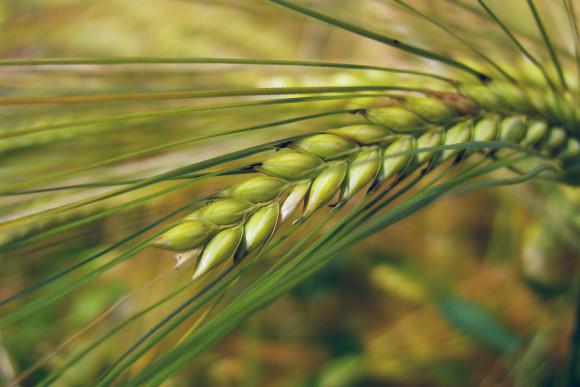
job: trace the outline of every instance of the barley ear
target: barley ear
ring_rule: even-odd
[[[184,251],[196,248],[205,242],[211,234],[211,228],[206,224],[200,221],[194,220],[184,222],[175,226],[159,236],[153,243],[153,246],[164,249],[175,251]]]
[[[274,232],[278,223],[280,216],[280,205],[277,201],[269,205],[258,210],[250,217],[244,226],[244,245],[243,243],[244,253],[249,253],[261,246],[269,239]]]
[[[327,168],[320,173],[314,180],[310,189],[307,201],[306,208],[304,212],[303,218],[307,218],[314,212],[330,201],[332,198],[338,191],[345,177],[347,170],[347,165],[346,161],[337,161],[328,164]]]
[[[393,137],[391,133],[387,132],[383,127],[375,125],[368,125],[362,124],[360,125],[352,125],[330,130],[328,132],[344,137],[348,138],[360,144],[367,145],[378,143]]]
[[[369,147],[367,148],[363,148],[349,164],[344,190],[341,199],[341,204],[350,199],[366,185],[374,181],[380,168],[381,162],[381,151],[376,147]]]
[[[294,148],[306,152],[311,153],[325,160],[331,160],[341,158],[358,150],[358,146],[354,142],[337,135],[326,133],[310,136],[298,141],[291,146]]]
[[[291,188],[290,192],[283,202],[281,210],[280,222],[285,222],[299,206],[302,203],[304,203],[307,194],[310,188],[311,181],[307,180],[302,182],[297,183],[294,187]]]
[[[406,109],[398,107],[388,107],[384,108],[367,109],[365,116],[370,123],[382,126],[394,133],[406,133],[419,132],[424,130],[427,128],[427,124],[417,115]]]
[[[496,115],[489,115],[480,120],[474,125],[473,130],[473,141],[485,142],[494,141],[497,137],[498,132],[499,128],[499,117]]]
[[[291,180],[299,180],[313,176],[323,165],[323,161],[319,158],[313,155],[301,152],[291,151],[274,156],[264,161],[258,169],[269,175]]]
[[[529,147],[534,147],[543,141],[546,136],[548,132],[548,126],[546,122],[542,120],[534,120],[529,122],[525,137],[521,142],[522,146]]]
[[[269,201],[278,196],[288,185],[287,181],[282,179],[268,176],[259,176],[241,183],[223,192],[223,195],[230,196],[245,201],[253,203],[261,203]]]
[[[254,208],[250,202],[233,198],[226,198],[224,199],[218,199],[210,203],[206,206],[186,217],[186,219],[201,219],[205,222],[220,226],[233,224],[238,222]]]
[[[192,278],[194,280],[201,277],[212,269],[224,262],[228,259],[233,257],[242,240],[243,232],[243,225],[238,225],[224,230],[215,235],[206,245],[200,258]]]
[[[467,121],[463,121],[456,124],[446,131],[446,133],[444,145],[456,145],[465,143],[469,141],[471,137],[471,129],[473,124],[471,120]],[[441,161],[444,161],[460,153],[460,149],[448,149],[443,151],[441,157]]]
[[[419,150],[427,148],[434,147],[439,145],[443,142],[444,134],[442,130],[432,130],[425,133],[417,138],[417,149]],[[424,164],[433,159],[435,155],[435,151],[422,151],[416,154],[416,161],[418,165]]]
[[[415,149],[415,139],[411,136],[402,136],[396,141],[389,145],[384,152],[381,170],[379,177],[379,183],[387,180],[403,171],[405,167],[409,164],[413,157],[411,153],[409,153]]]
[[[429,97],[406,97],[404,103],[405,107],[423,120],[427,122],[439,124],[446,124],[453,120],[456,116],[456,112],[451,106],[437,98]]]

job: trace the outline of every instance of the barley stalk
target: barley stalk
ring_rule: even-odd
[[[178,252],[176,257],[180,264],[191,259],[197,260],[193,278],[197,279],[229,259],[238,260],[265,245],[275,232],[302,204],[304,209],[299,221],[308,217],[337,198],[336,207],[340,207],[367,186],[375,189],[382,184],[422,169],[424,173],[453,158],[458,161],[473,151],[461,149],[461,145],[469,143],[496,143],[515,146],[550,159],[564,169],[580,157],[580,142],[560,126],[538,117],[547,116],[549,111],[561,122],[580,120],[580,110],[551,110],[548,106],[554,95],[548,95],[549,100],[535,106],[524,90],[510,84],[493,84],[489,86],[467,85],[463,87],[464,93],[453,98],[449,95],[413,96],[401,99],[399,105],[365,109],[357,112],[368,122],[328,130],[288,143],[279,144],[279,153],[252,167],[259,175],[222,191],[157,239],[153,246]],[[515,150],[482,148],[475,150],[496,157],[506,157]]]
[[[166,315],[116,359],[107,359],[106,368],[91,385],[108,386],[134,365],[142,367],[122,382],[127,385],[158,384],[234,327],[241,320],[283,294],[351,246],[419,210],[449,192],[465,192],[483,187],[524,182],[538,175],[574,187],[580,186],[580,37],[572,0],[561,0],[571,35],[539,13],[556,8],[555,2],[528,0],[529,26],[537,28],[536,34],[519,19],[517,29],[503,16],[513,8],[479,1],[467,6],[463,1],[415,2],[408,0],[375,3],[368,13],[355,1],[333,14],[330,3],[295,0],[272,0],[238,5],[233,13],[225,3],[195,9],[217,9],[201,24],[202,30],[236,43],[235,54],[250,58],[219,58],[187,57],[192,39],[175,53],[168,44],[165,57],[81,58],[26,58],[26,51],[9,43],[7,53],[24,53],[24,57],[0,60],[0,69],[16,76],[5,83],[0,101],[5,127],[0,132],[0,155],[8,161],[6,184],[0,187],[0,196],[17,196],[2,208],[11,218],[0,226],[0,255],[9,251],[11,259],[48,247],[58,252],[69,249],[70,231],[130,209],[211,177],[243,172],[244,180],[215,194],[199,196],[193,206],[191,200],[115,242],[38,281],[23,265],[23,279],[33,281],[0,301],[0,307],[21,299],[24,303],[0,317],[2,328],[32,317],[49,304],[69,296],[81,286],[151,246],[172,252],[176,260],[175,273],[191,262],[194,278],[201,289]],[[172,170],[147,178],[117,182],[96,181],[96,175],[80,176],[82,184],[64,186],[63,178],[123,162],[135,177],[135,160],[201,142],[321,118],[334,123],[315,133],[282,142],[270,142]],[[277,22],[289,9],[297,19],[321,22],[402,52],[401,58],[363,48],[349,64],[321,60],[251,59],[253,55],[282,59],[295,52],[295,32],[307,25],[290,18]],[[306,228],[304,222],[325,209],[333,215],[349,203],[355,208],[341,218],[328,216],[308,238],[293,245],[272,266],[232,292],[227,292],[251,265],[234,270],[249,255],[256,261],[289,240],[292,232]],[[50,75],[70,75],[82,68],[93,75],[112,75],[129,64],[131,72],[171,75],[175,69],[204,72],[179,82],[144,78],[119,85],[105,81],[73,83],[49,82]],[[178,290],[132,316],[51,371],[40,383],[50,385],[99,345],[152,309],[172,301]],[[38,196],[48,207],[33,213],[26,195],[116,185],[125,186],[111,192],[85,192],[88,197],[56,206],[55,197]],[[195,324],[175,346],[148,356],[153,347],[202,309],[207,321]],[[255,164],[231,170],[195,174],[272,149],[276,149]],[[480,26],[499,27],[482,34],[449,17],[457,5],[464,10],[456,15],[479,18]],[[506,166],[519,176],[513,178],[472,181]],[[386,4],[400,30],[387,23],[373,25],[384,16],[372,14]],[[299,52],[315,59],[316,50],[327,47],[318,35],[314,46]],[[418,181],[438,167],[439,172],[418,190],[410,191]],[[368,60],[381,63],[394,58],[399,68],[359,64]],[[191,34],[190,28],[178,34],[160,34],[164,43]],[[356,25],[349,5],[371,17]],[[272,24],[259,10],[270,2],[275,10]],[[173,179],[186,179],[159,191],[146,189]],[[77,152],[63,157],[59,152],[75,142],[82,145]],[[13,386],[43,364],[42,360],[11,382]],[[476,156],[479,161],[452,175],[456,163],[470,163]],[[269,77],[263,66],[289,71]],[[223,99],[227,102],[196,105],[197,100]],[[228,20],[224,32],[220,23],[209,29],[214,20]],[[116,256],[103,264],[96,260],[110,253]],[[240,123],[268,115],[267,122]],[[82,266],[88,272],[64,279]],[[427,22],[436,29],[424,29],[413,22]],[[331,220],[335,223],[329,232],[319,233]],[[354,123],[340,126],[347,113]],[[557,232],[575,242],[574,233]],[[190,129],[203,130],[202,135],[191,136]],[[215,54],[229,53],[217,44]],[[119,229],[132,221],[125,216]],[[388,211],[378,212],[400,198]],[[155,39],[146,45],[155,51]],[[290,25],[292,36],[283,33]],[[276,34],[263,34],[265,27]],[[176,215],[179,221],[167,224]],[[23,298],[36,292],[32,300]]]

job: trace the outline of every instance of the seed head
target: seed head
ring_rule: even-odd
[[[535,146],[541,142],[546,136],[548,132],[548,126],[546,122],[541,120],[535,120],[528,123],[526,133],[523,140],[520,141],[521,145],[527,147],[531,147]]]
[[[505,118],[501,121],[500,128],[500,140],[512,143],[516,143],[523,139],[526,130],[526,126],[525,119],[520,116],[511,116]]]
[[[492,111],[501,111],[502,107],[500,101],[498,97],[489,87],[477,84],[467,84],[462,87],[462,92],[466,94],[474,100],[479,106],[485,110]]]
[[[297,183],[291,190],[289,194],[284,201],[282,206],[280,218],[280,222],[286,221],[289,217],[297,208],[303,202],[310,187],[311,183],[309,180]]]
[[[561,158],[563,160],[569,160],[573,159],[580,158],[580,143],[577,139],[573,138],[569,138],[571,139],[568,139],[564,147],[557,157]]]
[[[399,154],[412,151],[415,147],[415,139],[411,136],[402,136],[386,148],[384,152],[381,172],[380,177],[380,181],[386,180],[400,173],[409,163],[413,157],[412,153],[406,154]]]
[[[444,145],[450,145],[461,144],[465,143],[469,141],[471,137],[471,133],[472,121],[467,121],[465,122],[461,122],[453,126],[447,130],[445,141]],[[456,155],[460,152],[460,149],[448,149],[442,152],[442,160],[446,160]]]
[[[417,149],[421,150],[420,149],[438,146],[442,144],[443,138],[443,132],[440,130],[432,130],[425,133],[417,138]],[[418,152],[415,158],[419,166],[429,161],[434,157],[435,153],[434,151]]]
[[[315,156],[310,154],[293,151],[274,156],[266,160],[259,169],[267,174],[290,180],[298,180],[307,178],[313,175],[320,169],[323,164],[322,160]]]
[[[331,130],[330,132],[350,139],[360,144],[366,145],[381,142],[389,137],[393,137],[385,129],[379,126],[371,125],[352,125]]]
[[[195,220],[191,221],[187,221],[177,225],[159,236],[152,244],[156,247],[174,251],[186,251],[197,247],[203,244],[208,239],[212,232],[212,230],[207,224]]]
[[[243,233],[243,227],[239,225],[220,232],[213,237],[206,246],[201,256],[197,267],[193,275],[193,279],[197,279],[207,272],[233,256],[241,242]]]
[[[373,124],[380,125],[395,133],[406,133],[422,131],[426,129],[426,124],[420,117],[406,109],[395,107],[387,107],[383,108],[369,109],[366,113],[366,118]]]
[[[218,225],[230,225],[238,222],[247,214],[252,210],[252,204],[243,200],[232,198],[228,198],[224,199],[219,199],[202,208],[186,217],[187,220],[194,219],[200,219],[207,223]]]
[[[307,201],[304,217],[308,217],[312,213],[320,208],[333,198],[340,187],[345,177],[347,169],[347,165],[346,161],[336,161],[328,164],[327,168],[322,171],[314,180],[311,187]]]
[[[552,120],[564,123],[570,126],[574,126],[576,122],[576,113],[575,109],[576,104],[574,100],[568,95],[560,92],[556,93],[553,91],[549,90],[541,94],[541,98],[539,104],[539,109],[545,115]]]
[[[376,147],[368,147],[361,150],[350,163],[348,169],[344,191],[342,198],[342,200],[348,200],[351,198],[366,185],[375,179],[379,170],[381,162],[381,151]]]
[[[530,100],[526,93],[519,87],[511,83],[505,82],[493,82],[491,86],[494,91],[503,105],[502,107],[503,111],[515,110],[521,112],[528,112],[532,110],[532,105]]]
[[[357,150],[358,146],[350,140],[334,134],[324,133],[307,137],[296,142],[293,146],[295,149],[314,154],[315,155],[325,160],[329,160],[343,157]]]
[[[246,223],[244,227],[244,251],[249,253],[259,247],[267,241],[275,230],[280,214],[280,206],[278,202],[273,203],[260,209],[253,214]]]
[[[426,97],[409,97],[405,99],[405,107],[411,111],[422,119],[427,122],[443,124],[447,123],[456,117],[456,113],[452,107],[439,99]]]
[[[225,191],[224,194],[232,197],[253,203],[263,203],[271,200],[278,196],[286,187],[289,183],[285,180],[268,176],[258,176],[241,183]]]
[[[565,130],[556,126],[555,128],[551,128],[544,144],[543,143],[543,148],[549,151],[553,151],[558,149],[564,145],[568,136]]]
[[[495,115],[490,115],[478,121],[475,125],[473,129],[473,140],[480,142],[487,142],[495,140],[497,137],[498,128],[499,124],[499,117]]]

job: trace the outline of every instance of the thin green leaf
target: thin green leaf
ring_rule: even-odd
[[[79,95],[36,97],[0,97],[0,106],[21,105],[56,104],[93,104],[109,102],[159,101],[164,100],[240,97],[275,95],[315,94],[332,93],[342,93],[366,91],[386,91],[391,90],[402,91],[423,92],[428,91],[425,89],[400,86],[379,86],[370,85],[366,86],[337,86],[315,87],[258,88],[250,89],[214,90],[161,92],[133,93],[100,94],[92,95]]]
[[[528,5],[538,28],[541,34],[544,41],[545,45],[549,52],[552,61],[557,71],[560,82],[562,88],[566,90],[568,89],[565,78],[563,72],[562,67],[555,49],[547,32],[542,21],[541,17],[538,12],[533,0],[527,0]]]
[[[489,6],[487,6],[483,0],[478,0],[479,4],[485,11],[489,18],[495,22],[502,30],[508,37],[517,48],[521,51],[523,55],[539,69],[542,73],[544,78],[549,86],[554,90],[556,89],[554,84],[541,62],[525,48],[502,20],[493,12]]]
[[[223,58],[173,58],[151,57],[134,57],[130,58],[89,58],[77,59],[67,58],[17,59],[0,60],[0,67],[21,66],[66,65],[116,65],[139,64],[229,64],[252,65],[280,66],[303,67],[334,68],[353,70],[368,70],[413,75],[432,78],[452,84],[457,83],[453,79],[433,73],[397,68],[346,63],[339,63],[319,61],[293,60],[263,59]]]
[[[458,33],[454,31],[444,24],[435,18],[428,15],[407,3],[403,0],[392,0],[409,11],[439,28],[457,40],[496,70],[504,77],[511,82],[515,82],[514,78],[486,54],[480,50],[477,46],[467,40]]]
[[[489,81],[490,77],[466,65],[451,58],[434,53],[434,52],[404,43],[397,39],[390,38],[363,28],[334,18],[320,13],[308,8],[283,0],[266,0],[318,20],[368,38],[388,45],[418,56],[443,63],[468,73],[474,76],[479,80],[483,82]]]

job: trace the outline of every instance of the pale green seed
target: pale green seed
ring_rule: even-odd
[[[502,141],[513,143],[517,143],[522,140],[525,135],[526,130],[526,126],[525,119],[519,116],[512,116],[503,119],[500,125],[500,134],[499,136]]]
[[[422,119],[428,122],[435,123],[447,123],[456,117],[456,113],[454,109],[444,102],[437,98],[417,97],[409,97],[405,99],[405,107],[407,108]]]
[[[566,160],[580,157],[580,142],[574,138],[570,138],[566,143],[566,144],[562,150],[558,155],[559,159]]]
[[[291,180],[303,179],[312,176],[323,165],[323,161],[316,156],[300,152],[290,151],[272,157],[266,160],[259,168],[262,171],[270,175]]]
[[[542,91],[540,95],[539,103],[541,106],[541,110],[544,116],[548,118],[549,120],[554,121],[558,120],[559,114],[558,100],[556,96],[553,92],[549,91]]]
[[[441,130],[432,130],[422,135],[417,138],[417,149],[420,150],[426,148],[434,147],[440,145],[443,140],[443,134]],[[435,153],[434,151],[426,151],[417,153],[416,158],[417,164],[421,165],[431,160]]]
[[[387,107],[383,108],[370,109],[366,111],[366,118],[373,124],[380,125],[396,133],[406,133],[426,130],[426,124],[420,117],[406,109],[395,107]]]
[[[493,82],[491,86],[493,90],[498,96],[500,100],[509,108],[516,110],[516,111],[527,112],[532,108],[531,103],[526,93],[522,89],[517,86],[510,83],[504,82]],[[502,109],[505,110],[506,106]]]
[[[307,193],[310,187],[311,181],[304,181],[297,184],[293,187],[283,203],[281,211],[280,222],[286,221],[291,214],[296,210],[301,203],[303,203]]]
[[[448,129],[446,133],[444,145],[452,145],[463,144],[469,142],[471,137],[471,129],[473,124],[470,120],[465,122],[461,122]],[[442,160],[446,160],[458,154],[462,149],[457,148],[455,149],[448,149],[442,152]]]
[[[350,140],[334,134],[323,133],[316,135],[310,136],[302,139],[293,144],[292,147],[298,150],[314,154],[323,159],[328,160],[339,158],[349,154],[357,150],[358,146]]]
[[[339,189],[345,177],[347,170],[347,165],[346,161],[337,161],[328,164],[327,168],[322,171],[314,180],[311,187],[307,201],[304,217],[308,216],[331,200]]]
[[[235,227],[223,230],[214,236],[209,242],[205,248],[199,260],[199,262],[192,278],[196,279],[227,260],[234,255],[242,239],[243,231],[243,227],[240,225]]]
[[[566,126],[571,127],[576,126],[577,121],[576,120],[576,97],[569,91],[562,93],[563,104],[562,105],[563,112],[562,113],[562,121]]]
[[[273,203],[260,209],[249,218],[244,227],[244,248],[245,252],[251,252],[267,241],[275,230],[280,214],[280,206],[278,202]]]
[[[564,129],[556,127],[550,130],[545,143],[543,144],[542,149],[553,150],[557,149],[562,146],[568,137],[566,132]]]
[[[225,199],[219,199],[212,202],[205,207],[187,216],[186,219],[201,219],[207,222],[217,225],[227,225],[239,222],[242,218],[252,210],[252,204],[243,200],[232,198]]]
[[[381,153],[379,149],[374,147],[363,148],[352,161],[349,166],[346,181],[345,188],[342,199],[347,200],[351,198],[366,185],[375,179],[379,170],[381,161]]]
[[[555,118],[550,108],[546,102],[546,90],[540,89],[531,89],[530,87],[527,91],[530,102],[534,110],[541,114],[539,115],[549,120],[554,120]]]
[[[393,135],[387,132],[386,132],[384,128],[374,125],[352,125],[330,130],[330,132],[338,135],[344,137],[351,139],[360,144],[366,145],[375,143],[380,142]]]
[[[501,110],[501,104],[497,95],[488,87],[480,85],[466,85],[462,87],[462,91],[470,97],[482,108],[489,111],[496,111]]]
[[[224,194],[239,199],[254,203],[261,203],[269,201],[278,196],[286,187],[288,183],[285,180],[268,176],[259,176],[241,183],[225,191]]]
[[[570,125],[575,125],[575,109],[574,107],[575,103],[573,99],[570,95],[562,94],[561,92],[555,93],[553,91],[549,91],[543,95],[543,103],[545,106],[544,110],[551,119],[557,121]]]
[[[496,116],[489,116],[491,117],[486,117],[478,121],[475,125],[473,129],[473,140],[480,142],[487,142],[496,140],[497,136],[498,129],[499,123],[499,118]]]
[[[536,120],[528,123],[525,138],[520,142],[522,146],[530,147],[534,146],[544,139],[548,132],[548,126],[546,122],[540,120]]]
[[[164,249],[175,251],[183,251],[192,249],[201,245],[208,239],[211,233],[211,228],[202,222],[198,221],[187,221],[175,226],[159,236],[153,243],[153,246]]]
[[[351,110],[364,109],[372,107],[377,105],[382,99],[383,98],[379,98],[372,96],[374,97],[359,97],[348,101],[345,107],[346,109]]]
[[[411,136],[403,136],[388,146],[384,152],[383,157],[382,168],[380,176],[381,176],[380,180],[383,181],[388,179],[394,176],[403,170],[410,162],[413,156],[410,151],[414,150],[415,146],[415,139]],[[399,153],[409,152],[408,154],[401,154]]]
[[[514,74],[528,84],[531,84],[537,88],[543,88],[547,86],[545,77],[539,67],[527,60],[520,60],[517,64],[517,72]]]

